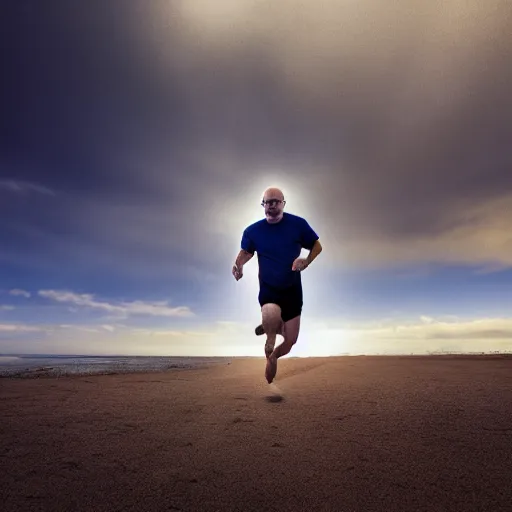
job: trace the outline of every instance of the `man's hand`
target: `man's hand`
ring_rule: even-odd
[[[312,249],[311,249],[307,258],[298,258],[293,262],[292,266],[292,270],[297,271],[301,271],[307,268],[323,250],[322,246],[318,238],[313,245]]]
[[[292,270],[295,271],[299,271],[299,272],[304,270],[308,267],[308,263],[306,258],[298,258],[296,259],[295,259],[292,265]]]
[[[236,264],[234,264],[232,269],[232,273],[236,280],[236,281],[240,280],[243,276],[243,267]]]
[[[232,273],[237,281],[243,277],[243,265],[253,258],[254,254],[241,249],[236,259],[232,269]]]

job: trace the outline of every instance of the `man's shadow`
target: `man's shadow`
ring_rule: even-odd
[[[277,403],[281,402],[285,400],[284,396],[280,389],[274,384],[272,384],[268,387],[270,387],[270,392],[265,396],[265,400],[270,403]]]
[[[277,394],[273,394],[265,397],[266,402],[275,403],[281,402],[285,400],[284,396]]]

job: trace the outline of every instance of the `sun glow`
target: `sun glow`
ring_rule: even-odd
[[[354,354],[357,348],[356,344],[350,333],[345,330],[321,328],[313,321],[308,321],[307,316],[304,316],[298,342],[293,350],[295,356],[302,357],[325,357],[341,355]]]

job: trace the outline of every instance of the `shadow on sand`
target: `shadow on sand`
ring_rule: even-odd
[[[267,395],[265,398],[266,401],[272,403],[276,403],[281,402],[285,400],[283,395],[278,394],[270,394],[272,395]]]
[[[274,383],[272,383],[269,387],[269,394],[266,395],[265,400],[268,402],[272,403],[276,403],[284,401],[284,396],[280,388]]]

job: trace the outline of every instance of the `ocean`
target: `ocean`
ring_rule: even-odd
[[[26,378],[46,376],[87,375],[112,374],[142,372],[157,372],[183,369],[202,368],[220,364],[229,364],[233,358],[221,357],[188,357],[154,356],[99,356],[77,355],[0,355],[0,377],[21,377]]]

